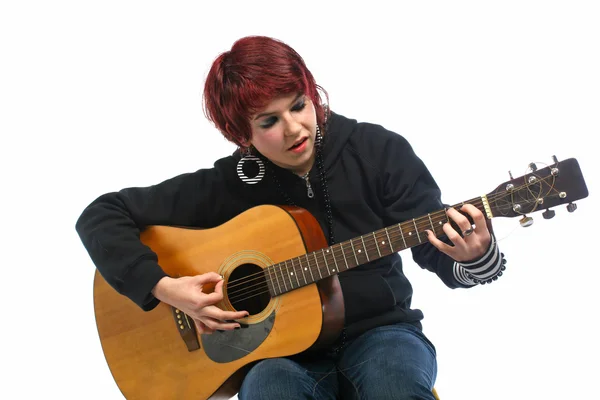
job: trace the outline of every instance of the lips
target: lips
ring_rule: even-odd
[[[298,147],[307,140],[307,137],[305,137],[294,143],[288,150],[292,150]]]

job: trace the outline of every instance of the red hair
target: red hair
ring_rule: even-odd
[[[276,39],[262,36],[249,36],[237,40],[230,50],[219,55],[213,63],[206,78],[204,90],[204,112],[206,116],[228,140],[241,147],[247,147],[251,137],[250,119],[252,115],[265,106],[276,97],[293,93],[304,93],[313,103],[316,111],[317,123],[322,126],[326,117],[319,90],[327,96],[326,91],[318,85],[299,54],[288,45]]]

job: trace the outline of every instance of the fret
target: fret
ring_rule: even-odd
[[[338,272],[342,272],[339,269],[334,251],[334,248],[332,247],[330,247],[332,254],[332,258],[333,258],[336,269]],[[328,252],[330,251],[328,248]]]
[[[343,257],[346,265],[346,269],[348,270],[349,269],[346,257],[345,256],[342,243],[340,243],[340,249],[341,247]]]
[[[300,287],[300,283],[298,278],[298,274],[293,264],[293,258],[291,261],[293,271],[293,275],[295,275],[298,287]]]
[[[271,267],[267,267],[266,270],[267,270],[269,275],[269,279],[271,283],[272,289],[273,287],[272,293],[275,295],[277,295],[274,285],[273,280],[271,275],[272,271],[271,272],[272,268]]]
[[[387,229],[386,227],[384,230],[386,234],[387,238],[390,248],[392,251],[393,252],[394,252],[391,239],[390,239],[388,230]]]
[[[429,219],[430,224],[432,228],[432,231],[435,235],[436,231],[435,233],[435,228],[430,214],[428,213],[427,215]]]
[[[304,273],[304,269],[303,269],[301,264],[299,262],[300,266],[300,270],[302,273],[305,283],[306,284],[308,283],[306,279],[306,277]],[[292,259],[292,266],[293,264],[293,260],[295,259]]]
[[[318,261],[316,257],[316,252],[313,252],[313,253],[315,260],[316,265],[319,272],[320,278],[322,279],[323,277],[321,273],[321,268],[318,263]]]
[[[310,265],[310,260],[309,262],[308,256],[306,253],[305,256],[308,265],[308,269],[310,272],[311,278],[313,283],[314,281],[315,283],[315,280],[313,274],[312,269]]]
[[[360,237],[363,245],[363,249],[365,250],[365,253],[367,260],[368,263],[370,261],[367,248],[366,247],[363,236]]]
[[[290,273],[289,268],[287,264],[287,261],[285,261],[286,273],[290,282],[290,286],[292,289],[294,288],[292,280],[293,271],[292,273]]]
[[[273,285],[274,291],[276,295],[281,294],[281,290],[280,287],[278,292],[277,287],[278,285],[279,287],[279,282],[275,282],[276,278],[276,276],[274,276],[274,264],[267,268],[269,268],[269,275],[271,278],[272,283]],[[277,283],[277,286],[274,284]]]
[[[354,255],[356,260],[357,265],[360,265],[360,262],[358,260],[355,248],[354,247],[353,240],[350,240],[350,242],[352,249]]]
[[[273,272],[275,276],[279,289],[279,294],[283,293],[281,286],[279,282],[279,280],[276,273],[276,269],[274,266],[273,271]]]
[[[285,277],[282,269],[282,265],[281,263],[277,264],[280,266],[280,270],[285,289],[286,293],[288,291],[287,286],[285,282]]]
[[[418,230],[415,219],[413,217],[413,222],[415,229],[415,231],[416,233],[420,244],[421,242],[421,240]]]
[[[336,270],[330,271],[330,270],[326,257],[326,253],[325,255],[324,249],[321,249],[324,261],[325,261],[326,267],[329,272],[330,275],[336,272]]]
[[[373,234],[373,235],[377,250],[378,254],[381,259],[382,255],[379,248],[378,241],[377,237],[376,236],[374,231]]]
[[[398,227],[400,231],[402,239],[404,244],[404,248],[408,248],[407,244],[406,243],[402,228],[402,225],[400,224],[398,224]]]

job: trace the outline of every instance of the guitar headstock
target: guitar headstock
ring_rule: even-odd
[[[538,170],[534,163],[529,165],[531,172],[517,178],[508,181],[500,185],[486,196],[493,217],[522,217],[521,224],[528,227],[533,221],[525,215],[544,210],[543,217],[549,219],[553,217],[555,212],[549,209],[566,203],[569,212],[573,212],[576,208],[574,201],[582,199],[588,196],[588,191],[579,164],[576,159],[572,158],[560,161],[553,157],[554,163],[542,169]]]

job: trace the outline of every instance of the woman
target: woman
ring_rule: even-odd
[[[223,282],[218,274],[210,273],[187,277],[169,277],[158,264],[156,255],[138,239],[141,230],[150,225],[170,225],[212,228],[259,204],[287,204],[304,208],[317,218],[331,245],[444,209],[439,188],[427,169],[403,137],[380,126],[350,119],[329,110],[320,97],[326,94],[313,77],[300,56],[290,46],[269,37],[245,37],[215,60],[207,77],[204,91],[205,113],[222,134],[241,149],[236,154],[219,159],[212,168],[184,174],[147,188],[129,188],[99,197],[84,210],[77,223],[77,231],[99,271],[112,286],[144,310],[152,310],[160,301],[180,309],[194,319],[201,334],[241,327],[237,320],[248,315],[247,311],[226,312],[214,306],[222,297]],[[400,255],[393,253],[338,275],[345,305],[344,328],[338,340],[323,352],[300,354],[286,358],[263,360],[253,366],[241,386],[240,399],[348,398],[431,399],[437,371],[435,348],[421,330],[422,311],[411,308],[412,287],[404,274]],[[411,249],[416,264],[438,275],[449,288],[466,288],[495,280],[502,272],[504,262],[486,219],[479,209],[468,203],[459,210],[447,208],[448,221],[439,228],[433,225],[406,233],[421,243]],[[207,295],[200,290],[206,283],[216,283],[215,292]]]

